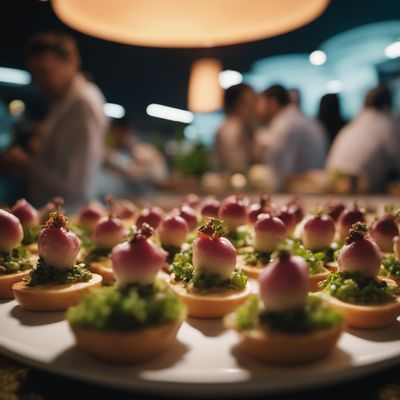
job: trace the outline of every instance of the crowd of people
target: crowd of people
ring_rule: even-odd
[[[224,101],[225,118],[216,135],[215,148],[215,164],[219,170],[231,173],[240,172],[244,173],[252,164],[261,163],[269,167],[276,179],[278,189],[284,189],[288,178],[302,175],[314,170],[325,170],[329,173],[365,177],[368,192],[384,192],[390,179],[398,179],[400,175],[400,127],[392,112],[392,99],[389,89],[383,85],[371,89],[366,96],[363,110],[351,121],[347,124],[341,115],[338,94],[327,94],[321,98],[317,119],[307,118],[301,111],[298,93],[293,97],[290,91],[280,85],[274,85],[257,95],[248,84],[240,84],[226,90]]]
[[[249,85],[239,84],[226,89],[224,97],[224,120],[216,133],[213,151],[214,168],[223,173],[245,173],[253,164],[263,164],[271,169],[277,183],[277,190],[285,190],[287,180],[294,176],[300,176],[314,170],[325,170],[353,176],[362,175],[367,178],[369,192],[385,191],[388,180],[400,176],[400,137],[399,126],[392,114],[392,101],[388,87],[380,86],[370,90],[366,96],[364,108],[349,124],[341,116],[339,98],[336,94],[328,94],[322,97],[317,119],[310,119],[301,112],[299,92],[276,84],[257,95]],[[110,124],[103,112],[104,98],[97,86],[80,71],[80,57],[74,38],[62,33],[43,33],[33,37],[27,45],[27,64],[34,81],[49,100],[50,110],[38,133],[31,137],[31,144],[25,147],[14,145],[0,155],[0,169],[15,182],[26,181],[27,187],[25,197],[39,207],[48,199],[58,195],[63,197],[67,206],[72,209],[94,198],[98,192],[98,172],[101,165],[125,179],[130,179],[134,182],[159,182],[169,175],[164,155],[153,146],[140,141],[134,132],[130,123],[123,122]]]

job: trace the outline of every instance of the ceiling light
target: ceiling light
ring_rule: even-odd
[[[208,58],[204,58],[195,61],[192,66],[189,80],[188,95],[188,107],[190,111],[197,113],[206,113],[216,111],[222,107],[223,99],[223,91],[219,82],[219,78],[222,68],[221,63],[218,59]]]
[[[338,93],[342,91],[343,89],[343,83],[339,80],[331,80],[326,83],[326,88],[329,94],[330,93]]]
[[[125,111],[124,107],[118,104],[112,103],[105,103],[103,106],[103,110],[105,115],[110,118],[112,118],[119,119],[124,117],[125,115]]]
[[[31,76],[28,71],[17,69],[4,67],[0,67],[0,82],[9,84],[18,85],[26,85],[30,83],[31,81]]]
[[[327,56],[325,52],[321,50],[316,50],[309,54],[309,60],[312,65],[319,66],[324,65],[327,60]]]
[[[56,14],[63,22],[77,30],[93,36],[122,43],[145,46],[164,47],[204,47],[234,44],[262,39],[291,31],[316,19],[328,6],[330,0],[254,0],[250,1],[212,0],[118,0],[109,1],[89,0],[52,0],[51,4]]]
[[[400,57],[400,40],[391,44],[385,48],[385,55],[389,58],[393,59],[399,57]]]
[[[21,116],[24,113],[25,109],[25,104],[22,100],[16,99],[10,102],[8,106],[9,111],[12,116],[17,117]]]
[[[242,83],[243,79],[243,77],[241,73],[237,71],[231,70],[225,70],[219,73],[219,83],[220,85],[223,89],[227,89],[232,86]]]
[[[190,124],[193,120],[193,114],[189,111],[180,109],[158,104],[153,103],[153,104],[148,105],[146,109],[146,113],[150,116],[163,119]]]

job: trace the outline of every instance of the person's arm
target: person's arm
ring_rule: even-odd
[[[51,170],[45,168],[40,164],[33,167],[33,171],[35,180],[39,187],[49,188],[49,192],[56,193],[63,197],[67,201],[81,197],[86,192],[90,182],[94,177],[102,155],[104,126],[102,122],[85,102],[79,102],[68,112],[68,124],[63,127],[65,134],[69,136],[68,146],[58,161],[58,168]]]

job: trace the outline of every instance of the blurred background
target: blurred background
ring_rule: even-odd
[[[282,6],[266,1],[216,1],[212,2],[148,1],[97,2],[18,0],[2,2],[0,32],[0,202],[11,204],[18,198],[25,197],[40,207],[53,195],[61,194],[72,208],[110,192],[116,196],[130,198],[164,192],[190,192],[221,195],[229,191],[309,193],[400,193],[400,2],[393,0],[282,1]]]

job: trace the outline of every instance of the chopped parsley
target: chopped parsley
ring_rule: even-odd
[[[176,254],[179,253],[180,249],[180,247],[172,246],[162,246],[163,248],[167,253],[167,258],[166,260],[168,264],[172,263],[174,260]]]
[[[383,258],[381,267],[380,271],[380,275],[386,276],[397,280],[400,280],[400,262],[396,260],[394,254],[389,254],[389,255]]]
[[[291,254],[299,256],[303,258],[307,262],[308,266],[309,274],[312,275],[322,273],[326,271],[324,267],[325,259],[325,253],[321,251],[322,252],[314,252],[310,250],[304,248],[300,241],[287,239],[280,245],[277,251],[272,254],[271,258],[276,258],[281,248],[287,249]]]
[[[324,281],[320,283],[320,287],[326,291],[332,296],[342,301],[353,304],[366,305],[383,304],[392,301],[398,296],[400,295],[400,291],[398,287],[391,287],[384,281],[358,273],[336,272],[329,275]]]
[[[40,226],[37,226],[33,227],[24,229],[24,235],[22,243],[26,245],[28,245],[36,242],[38,238],[40,231],[41,227]]]
[[[227,238],[231,241],[235,248],[240,248],[244,247],[252,245],[251,244],[251,230],[245,227],[239,227],[239,228],[229,231]]]
[[[90,249],[93,245],[93,243],[91,239],[91,234],[90,230],[84,227],[78,223],[75,223],[71,221],[69,222],[70,230],[72,231],[80,238],[81,242],[81,247],[86,249]]]
[[[28,286],[34,287],[35,286],[45,284],[65,284],[81,282],[85,282],[89,281],[93,277],[90,271],[86,269],[85,264],[80,264],[76,265],[71,268],[67,269],[59,270],[47,265],[44,261],[43,258],[39,258],[38,262],[35,268],[30,272],[30,277],[25,280]]]
[[[184,318],[185,312],[185,307],[179,299],[177,295],[167,288],[165,284],[161,282],[156,283],[142,287],[138,285],[129,285],[125,287],[112,286],[94,289],[91,293],[83,296],[79,305],[68,310],[67,318],[70,323],[75,326],[88,329],[111,331],[120,331],[140,329],[148,326],[157,325]]]
[[[239,330],[262,329],[289,334],[305,334],[320,330],[328,330],[342,323],[343,319],[342,315],[333,308],[325,304],[321,298],[315,295],[310,294],[306,304],[302,307],[298,307],[290,310],[279,312],[275,312],[264,309],[255,295],[251,296],[243,305],[238,308],[235,317],[235,325]]]
[[[29,254],[27,250],[22,246],[17,247],[19,248],[14,249],[9,253],[0,253],[0,274],[10,274],[28,270],[32,268],[32,265],[29,259]]]
[[[258,252],[256,251],[252,248],[244,248],[240,250],[239,249],[239,254],[241,254],[246,265],[252,266],[255,267],[263,267],[265,266],[272,260],[271,255],[273,253],[262,252]]]
[[[181,252],[177,253],[171,266],[171,271],[174,275],[175,280],[183,282],[189,290],[205,291],[215,289],[222,289],[241,290],[245,288],[247,283],[248,278],[244,271],[240,270],[235,270],[231,278],[226,279],[217,274],[209,275],[211,274],[206,274],[204,270],[200,269],[196,271],[195,270],[192,264],[192,251],[191,247],[185,247]]]
[[[89,251],[89,252],[85,259],[85,263],[88,267],[92,263],[98,261],[103,258],[107,258],[110,254],[111,253],[111,249],[98,248],[94,248]]]

